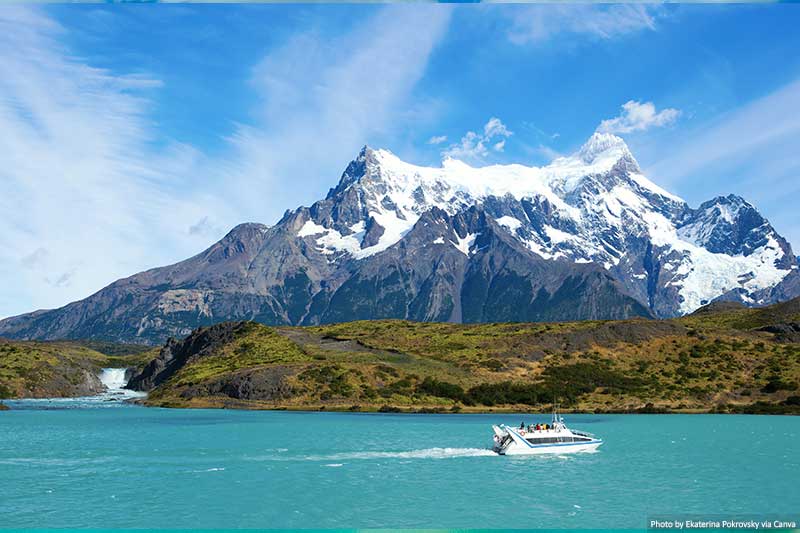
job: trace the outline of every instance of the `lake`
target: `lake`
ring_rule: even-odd
[[[0,412],[1,527],[140,528],[377,528],[381,527],[434,528],[645,528],[649,518],[663,515],[797,518],[800,507],[800,417],[710,415],[564,415],[568,426],[594,433],[606,440],[597,453],[513,458],[491,454],[491,423],[549,422],[545,415],[430,415],[151,409],[106,401],[7,402],[13,410]]]

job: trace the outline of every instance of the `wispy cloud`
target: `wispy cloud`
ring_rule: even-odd
[[[474,163],[480,163],[489,155],[491,151],[500,152],[504,150],[506,139],[513,134],[500,119],[493,117],[486,122],[481,133],[469,131],[464,135],[458,143],[452,144],[442,151],[442,156]]]
[[[210,156],[191,146],[160,137],[153,115],[153,101],[163,82],[153,76],[114,72],[94,67],[67,47],[69,32],[39,7],[3,7],[0,11],[0,180],[0,208],[6,224],[0,236],[0,272],[6,288],[0,292],[0,316],[60,305],[87,295],[119,277],[186,257],[212,242],[233,224],[249,220],[271,222],[286,208],[314,198],[339,175],[331,174],[368,139],[400,119],[408,97],[425,70],[429,55],[447,27],[450,8],[434,6],[389,6],[347,35],[331,40],[311,32],[293,36],[286,45],[270,53],[252,71],[251,88],[262,98],[249,123],[236,125],[220,155]],[[285,187],[285,183],[300,180],[305,187]],[[414,39],[408,39],[408,27],[415,28]]]
[[[41,265],[46,261],[49,254],[46,249],[42,247],[38,247],[32,252],[22,257],[20,261],[25,268],[31,269],[36,268]]]
[[[430,138],[427,142],[427,144],[436,145],[441,144],[447,141],[447,136],[443,135],[439,136],[434,136]]]
[[[348,35],[332,39],[310,32],[296,35],[284,46],[272,52],[254,69],[251,84],[262,97],[253,122],[239,125],[229,139],[231,150],[222,160],[214,162],[212,167],[224,185],[219,194],[236,202],[245,212],[260,212],[263,220],[274,220],[288,207],[314,200],[338,179],[340,170],[365,142],[402,122],[412,90],[425,71],[430,54],[445,32],[450,18],[450,9],[444,6],[412,6],[388,6]],[[285,187],[285,183],[299,178],[303,180],[304,188]],[[408,28],[414,28],[414,39],[409,39]]]
[[[643,31],[656,29],[656,21],[661,11],[658,6],[638,4],[618,4],[612,5],[596,4],[574,5],[541,4],[531,5],[514,11],[513,22],[508,34],[510,40],[516,44],[543,43],[558,35],[565,36],[580,35],[599,40],[609,39]]]
[[[796,246],[800,245],[800,231],[795,204],[784,200],[790,195],[800,195],[800,158],[797,147],[797,140],[800,136],[800,80],[795,80],[773,92],[722,115],[714,120],[697,124],[681,133],[671,144],[670,151],[659,150],[664,156],[647,165],[646,172],[655,179],[678,190],[686,199],[702,195],[698,200],[720,191],[735,192],[746,197],[761,209],[771,213],[771,220]]]
[[[543,144],[541,144],[533,150],[537,153],[544,157],[547,161],[551,161],[559,157],[563,157],[563,154],[550,147]]]
[[[674,123],[680,115],[680,111],[672,108],[668,108],[657,111],[655,105],[651,102],[643,102],[630,100],[621,106],[622,110],[620,115],[611,119],[603,120],[597,129],[597,131],[609,133],[628,133],[647,130],[654,127],[662,127]]]
[[[204,216],[195,223],[189,226],[187,231],[189,235],[198,235],[213,238],[219,236],[225,229],[213,222],[209,215]]]
[[[67,31],[38,8],[4,6],[0,11],[0,161],[0,207],[5,223],[0,239],[0,273],[9,289],[0,292],[0,315],[25,310],[19,306],[52,306],[89,293],[101,284],[159,261],[170,260],[198,245],[190,239],[180,243],[170,238],[174,221],[193,212],[195,203],[167,193],[170,188],[181,186],[174,173],[188,161],[174,156],[182,151],[175,145],[153,150],[153,125],[149,119],[150,93],[160,87],[161,81],[143,75],[117,74],[85,64],[61,43]]]

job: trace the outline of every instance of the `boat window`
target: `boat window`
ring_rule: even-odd
[[[532,444],[550,444],[554,443],[559,442],[559,437],[539,437],[537,438],[530,438],[526,440]]]
[[[585,442],[593,440],[590,438],[574,436],[575,437],[567,436],[561,436],[559,437],[532,437],[526,438],[526,441],[532,444],[545,444],[562,443]]]

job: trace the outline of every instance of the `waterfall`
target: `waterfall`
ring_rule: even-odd
[[[145,397],[145,393],[129,390],[124,388],[127,384],[128,380],[126,378],[127,368],[103,368],[98,377],[107,390],[94,398],[103,401],[123,401]]]
[[[125,376],[127,368],[103,368],[99,376],[100,381],[105,385],[109,392],[118,391],[122,390],[128,384]]]

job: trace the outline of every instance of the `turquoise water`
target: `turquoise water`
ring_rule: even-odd
[[[507,458],[488,453],[492,422],[545,421],[546,417],[525,415],[414,415],[151,409],[108,404],[102,410],[67,401],[56,406],[77,408],[53,410],[14,410],[0,413],[0,527],[143,528],[341,528],[418,527],[459,528],[646,527],[648,517],[659,515],[797,517],[800,506],[800,418],[708,415],[567,415],[568,425],[598,434],[606,441],[597,453],[566,456]],[[9,403],[18,409],[32,404]]]

